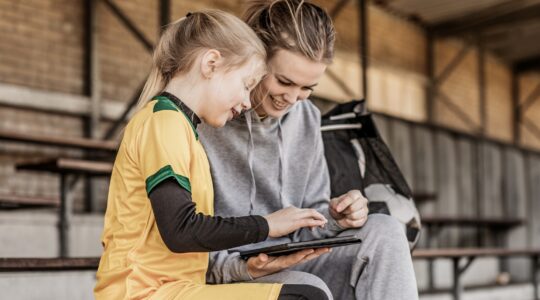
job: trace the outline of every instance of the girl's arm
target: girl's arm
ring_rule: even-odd
[[[186,252],[205,252],[222,250],[265,240],[269,233],[268,223],[264,217],[255,215],[242,217],[234,217],[228,218],[208,216],[201,213],[196,213],[195,205],[192,201],[191,193],[180,187],[173,178],[169,178],[155,187],[149,195],[150,200],[160,234],[167,247],[173,252],[179,253]]]

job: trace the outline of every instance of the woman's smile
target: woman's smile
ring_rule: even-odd
[[[287,108],[288,107],[288,103],[284,101],[280,100],[277,99],[270,95],[270,99],[275,108],[279,110],[283,110]]]

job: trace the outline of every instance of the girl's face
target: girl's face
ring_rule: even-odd
[[[207,98],[205,102],[205,112],[203,120],[210,125],[214,127],[220,127],[224,126],[226,122],[239,115],[242,111],[250,108],[251,104],[249,98],[250,93],[260,80],[260,76],[257,76],[257,63],[254,61],[249,61],[239,67],[235,67],[229,70],[216,71],[208,83]]]
[[[321,62],[316,62],[302,55],[286,50],[279,49],[268,63],[268,68],[269,72],[256,88],[252,96],[252,105],[260,116],[269,116],[274,118],[278,118],[284,115],[292,105],[294,105],[297,101],[307,99],[325,71],[327,66]]]

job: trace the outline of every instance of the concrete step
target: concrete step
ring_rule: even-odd
[[[2,299],[34,300],[34,299],[47,300],[69,300],[76,299],[80,300],[93,299],[93,289],[95,285],[95,272],[91,271],[67,271],[65,272],[18,272],[0,273],[0,289],[2,292]],[[466,290],[463,295],[463,300],[532,300],[532,284],[519,284],[500,287],[475,289],[473,290]],[[440,294],[421,294],[420,300],[452,300],[450,293],[442,293]]]
[[[511,285],[486,288],[482,288],[467,290],[464,292],[462,300],[506,300],[510,299],[515,300],[533,300],[533,284],[513,284]],[[453,300],[453,299],[450,293],[443,293],[439,294],[420,294],[420,300]]]
[[[0,257],[56,257],[59,251],[58,246],[57,215],[56,210],[27,210],[23,211],[18,211],[0,212],[0,253]],[[103,225],[103,218],[102,214],[85,214],[83,215],[74,215],[72,219],[72,224],[70,232],[70,240],[71,256],[101,256],[102,248],[100,241]]]
[[[89,300],[94,299],[93,294],[93,290],[96,281],[94,271],[67,271],[65,272],[16,272],[0,273],[0,281],[1,299],[33,300],[37,299],[44,300],[70,300],[74,299],[81,300]]]

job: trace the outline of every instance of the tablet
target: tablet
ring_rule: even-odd
[[[256,256],[260,253],[264,253],[272,256],[287,255],[300,250],[305,249],[328,248],[344,246],[348,245],[362,243],[361,239],[353,235],[331,238],[316,240],[300,242],[294,242],[288,243],[272,246],[248,250],[240,251],[240,257],[246,260],[250,257]]]

